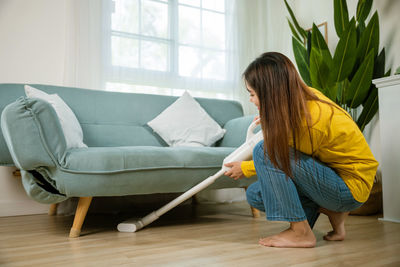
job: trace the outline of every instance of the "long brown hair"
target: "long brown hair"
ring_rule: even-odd
[[[308,87],[301,79],[294,65],[287,57],[280,53],[274,52],[268,52],[263,54],[256,59],[248,66],[243,75],[246,85],[251,87],[256,93],[259,99],[260,119],[264,137],[264,153],[268,152],[268,157],[275,166],[281,170],[288,176],[293,178],[290,162],[290,153],[289,140],[292,139],[295,154],[295,160],[298,160],[297,143],[300,131],[304,131],[304,119],[307,124],[306,130],[310,136],[311,147],[312,141],[310,129],[311,123],[311,117],[307,105],[307,100],[320,100]]]

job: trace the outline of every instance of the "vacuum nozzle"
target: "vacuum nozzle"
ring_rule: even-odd
[[[123,232],[130,232],[132,233],[137,231],[144,227],[143,222],[142,224],[141,220],[137,220],[133,221],[134,220],[130,220],[128,221],[124,221],[126,222],[119,223],[117,227],[118,231]]]
[[[157,211],[151,213],[139,220],[133,220],[133,219],[125,221],[119,224],[118,225],[117,227],[118,231],[123,232],[130,232],[132,233],[137,231],[141,229],[147,225],[151,223],[159,218],[159,215],[157,215]]]

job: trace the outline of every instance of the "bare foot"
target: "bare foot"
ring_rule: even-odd
[[[274,247],[297,248],[295,247],[308,248],[315,247],[316,239],[307,221],[303,221],[299,222],[291,222],[291,226],[286,230],[278,234],[268,237],[259,240],[259,244],[265,246]]]
[[[325,240],[330,241],[340,241],[344,240],[346,234],[345,229],[344,222],[347,217],[349,213],[350,212],[336,212],[328,210],[324,208],[320,208],[320,212],[323,213],[328,216],[328,217],[333,229],[333,231],[328,232],[324,237]]]

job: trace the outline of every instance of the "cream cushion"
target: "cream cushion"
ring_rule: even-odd
[[[48,102],[52,105],[56,113],[59,118],[60,123],[65,136],[67,149],[72,148],[87,148],[87,145],[83,143],[83,132],[80,124],[75,115],[68,105],[56,94],[48,94],[40,90],[35,88],[28,85],[24,85],[25,93],[28,98],[38,98]]]
[[[192,96],[186,91],[184,94],[155,118],[147,123],[168,145],[173,147],[182,146],[200,147],[201,146],[210,146],[223,137],[226,130],[222,129],[218,123],[211,118],[208,114]]]

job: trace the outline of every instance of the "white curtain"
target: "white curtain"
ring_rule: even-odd
[[[292,58],[291,39],[291,34],[286,19],[287,13],[284,1],[278,0],[236,0],[235,4],[237,12],[237,30],[238,36],[237,40],[238,44],[238,63],[240,68],[238,78],[239,78],[249,64],[257,57],[263,53],[269,51],[278,51]],[[235,98],[241,101],[246,114],[256,114],[257,110],[253,104],[248,102],[248,94],[246,90],[243,90],[243,84],[235,89]]]
[[[66,47],[65,56],[64,79],[64,85],[69,86],[93,89],[104,89],[104,83],[102,73],[102,63],[103,59],[102,48],[102,33],[103,29],[102,14],[102,1],[92,0],[68,0],[66,3]]]

